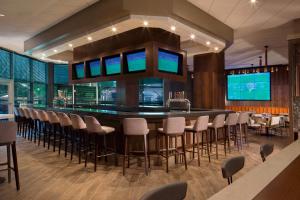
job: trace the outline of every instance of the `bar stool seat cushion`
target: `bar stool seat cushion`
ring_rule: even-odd
[[[102,132],[100,133],[104,133],[107,134],[111,133],[115,131],[115,128],[107,126],[101,126],[102,128]]]
[[[209,122],[208,125],[209,128],[213,128],[213,123],[211,122]]]
[[[193,131],[194,130],[194,126],[192,125],[188,125],[190,126],[186,126],[185,129],[187,131]]]

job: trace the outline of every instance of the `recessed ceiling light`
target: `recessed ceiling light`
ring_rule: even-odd
[[[93,37],[89,36],[86,38],[90,41],[93,39],[91,38]]]
[[[193,34],[191,34],[190,37],[191,39],[195,39],[195,35]]]
[[[5,15],[1,13],[0,12],[0,17],[4,17]]]
[[[42,53],[42,56],[45,57],[47,55],[44,53]]]
[[[174,31],[176,31],[176,27],[173,25],[172,27],[171,25],[171,30]]]
[[[256,4],[257,2],[257,0],[250,0],[251,5],[252,4]]]
[[[117,31],[117,28],[116,27],[112,27],[112,31],[115,32]]]
[[[217,51],[219,50],[219,47],[214,47],[214,50]]]
[[[143,24],[144,26],[148,26],[149,25],[148,21],[144,21]]]
[[[206,45],[210,46],[209,45],[212,43],[210,41],[206,41]]]
[[[70,43],[69,42],[68,46],[71,47],[74,45]]]
[[[52,51],[57,52],[57,50],[55,49]]]

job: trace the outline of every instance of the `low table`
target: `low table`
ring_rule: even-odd
[[[13,119],[14,117],[14,115],[12,114],[0,114],[0,120],[4,120]],[[4,177],[0,177],[0,184],[4,183],[6,180]]]

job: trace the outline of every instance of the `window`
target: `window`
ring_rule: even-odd
[[[116,88],[116,81],[105,81],[107,82],[102,82],[98,83],[98,87],[99,93],[98,92],[99,98],[99,100],[101,104],[115,104],[116,100],[117,93]]]
[[[16,54],[14,54],[14,80],[25,81],[30,81],[30,59],[27,57]]]
[[[55,64],[54,67],[54,84],[62,84],[67,85],[69,81],[69,78],[68,65],[64,64]]]
[[[164,91],[163,84],[163,80],[158,78],[148,78],[141,80],[139,85],[139,103],[140,105],[155,106],[162,106],[163,104]]]
[[[74,103],[72,101],[73,97],[72,88],[72,86],[66,85],[61,85],[55,84],[54,87],[54,104],[56,105],[63,106],[64,104],[64,102],[60,99],[58,97],[60,92],[60,95],[66,98],[67,102],[65,103],[70,104]]]
[[[26,104],[30,102],[30,83],[24,82],[15,82],[14,84],[14,88],[15,104],[17,105],[22,104]]]
[[[82,104],[89,105],[96,104],[96,96],[97,84],[95,83],[88,83],[86,84],[76,84],[75,87],[75,104],[79,105]]]
[[[35,60],[33,60],[32,63],[33,78],[33,82],[46,83],[47,81],[47,64],[43,62]]]
[[[46,103],[46,99],[47,93],[46,84],[37,83],[33,83],[33,105],[41,107],[45,107]]]
[[[0,78],[10,79],[11,78],[10,63],[11,65],[10,61],[11,53],[7,51],[0,49]]]

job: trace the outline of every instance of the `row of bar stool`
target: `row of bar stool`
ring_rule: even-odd
[[[116,152],[116,138],[114,138],[114,146],[108,149],[107,142],[107,137],[116,131],[113,127],[102,126],[97,119],[91,116],[84,116],[84,121],[79,115],[73,114],[68,115],[64,113],[24,108],[19,108],[16,113],[19,133],[24,137],[34,141],[38,140],[38,145],[40,145],[41,137],[43,137],[43,147],[48,143],[48,150],[52,142],[54,153],[58,144],[58,151],[60,155],[62,145],[64,145],[65,155],[70,151],[72,160],[75,147],[78,153],[78,162],[81,163],[83,153],[85,157],[85,168],[90,155],[93,155],[94,171],[96,171],[98,158],[104,157],[107,162],[107,156],[115,155],[116,166],[118,160]],[[163,126],[157,130],[158,134],[156,138],[157,154],[166,159],[166,171],[169,172],[169,156],[175,156],[175,163],[178,163],[178,158],[182,158],[186,169],[187,165],[186,152],[192,152],[193,160],[196,153],[198,157],[198,165],[200,166],[200,150],[203,157],[203,151],[206,153],[210,163],[213,149],[215,149],[215,153],[217,160],[219,155],[219,145],[223,145],[226,157],[227,149],[231,151],[230,141],[233,140],[238,149],[242,147],[243,138],[247,143],[247,134],[246,136],[247,123],[249,118],[247,113],[230,113],[225,120],[225,114],[218,114],[210,124],[209,121],[209,116],[202,116],[198,117],[194,124],[186,127],[185,117],[174,117],[163,120]],[[123,120],[124,146],[123,173],[125,176],[126,160],[128,168],[130,165],[130,157],[134,152],[129,150],[129,139],[133,137],[143,137],[143,149],[145,169],[145,173],[147,176],[150,166],[149,141],[149,131],[147,121],[142,118],[127,118]],[[188,150],[186,146],[186,133],[192,133],[192,151]],[[163,137],[165,144],[165,149],[160,148],[161,144],[160,141]],[[178,146],[178,136],[181,140],[181,146]],[[172,139],[176,145],[173,147]],[[240,130],[238,135],[237,129]]]
[[[107,156],[116,155],[116,145],[112,148],[108,148],[106,140],[107,135],[114,133],[115,129],[113,127],[103,126],[97,121],[97,119],[91,116],[84,116],[84,121],[79,115],[73,114],[68,115],[61,112],[56,112],[25,108],[19,108],[15,110],[16,120],[18,123],[18,133],[28,139],[35,142],[38,140],[38,147],[40,144],[41,139],[43,136],[43,146],[46,147],[46,142],[49,150],[52,143],[54,153],[58,145],[59,156],[61,151],[62,145],[64,145],[65,157],[70,149],[72,161],[75,147],[78,153],[78,162],[81,163],[82,155],[83,153],[85,156],[85,166],[87,166],[88,154],[94,154],[94,169],[96,172],[98,158],[103,157],[107,160]],[[117,164],[117,157],[116,162]]]

